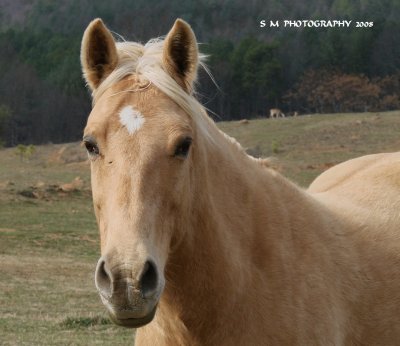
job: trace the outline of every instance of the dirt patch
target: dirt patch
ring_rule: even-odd
[[[306,166],[306,169],[309,170],[323,170],[323,171],[328,169],[338,164],[338,162],[326,162],[328,163],[316,164],[314,165],[310,164]]]
[[[0,228],[0,233],[11,233],[16,232],[16,229],[8,228]]]
[[[15,186],[15,183],[11,181],[7,180],[8,181],[4,181],[0,182],[0,190],[6,190],[10,188],[11,187]]]
[[[64,161],[62,158],[62,157],[64,153],[67,148],[67,146],[62,146],[61,148],[52,152],[49,157],[48,160],[49,163],[64,163]]]
[[[18,191],[18,194],[24,197],[29,198],[38,199],[51,200],[55,196],[64,196],[73,193],[78,193],[82,192],[90,194],[90,187],[86,186],[83,180],[79,176],[74,178],[71,182],[67,183],[53,184],[47,184],[43,181],[39,181],[33,185],[29,186],[29,187],[22,190]]]
[[[69,192],[78,191],[82,189],[84,184],[83,180],[79,177],[76,177],[72,182],[64,184],[59,185],[59,189],[63,192]]]

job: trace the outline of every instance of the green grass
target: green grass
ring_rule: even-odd
[[[109,320],[94,286],[94,270],[99,254],[99,238],[93,211],[89,188],[89,165],[78,158],[78,162],[66,162],[74,152],[83,151],[78,144],[67,144],[68,149],[64,158],[54,162],[49,161],[63,146],[50,145],[38,147],[37,152],[29,162],[22,162],[14,153],[14,149],[0,150],[0,266],[1,270],[0,287],[0,345],[133,345],[134,331],[115,326]],[[48,187],[70,182],[78,175],[86,182],[82,190],[70,193],[64,193]],[[43,198],[26,198],[19,193],[25,190],[29,191],[40,182],[45,184]]]
[[[127,345],[133,343],[133,331],[119,328],[107,322],[108,318],[95,289],[93,277],[95,265],[99,255],[98,235],[89,197],[72,197],[54,201],[47,201],[24,199],[0,203],[0,248],[1,272],[0,289],[2,293],[0,299],[0,345],[105,345],[112,344]]]
[[[277,158],[283,174],[303,186],[308,186],[315,177],[334,164],[356,157],[372,153],[396,151],[400,150],[400,111],[377,113],[343,114],[300,116],[295,118],[263,119],[252,120],[247,124],[241,124],[237,122],[220,123],[220,127],[239,141],[252,155]]]
[[[95,289],[93,280],[94,270],[99,254],[99,240],[97,228],[93,214],[90,194],[89,165],[84,162],[85,154],[78,144],[40,146],[29,162],[22,162],[15,154],[15,149],[0,149],[0,345],[133,345],[133,331],[111,324]],[[222,129],[239,140],[248,151],[258,156],[275,157],[280,172],[305,187],[320,173],[331,165],[350,158],[370,153],[400,150],[400,111],[379,114],[355,114],[308,116],[294,118],[270,120],[263,119],[253,120],[246,124],[235,122],[219,123]],[[53,187],[70,182],[78,175],[84,180],[84,186],[78,192],[63,193]],[[21,195],[21,191],[40,192],[36,198],[28,198]],[[36,191],[33,186],[43,186]]]
[[[66,328],[69,329],[76,329],[87,328],[99,325],[107,325],[112,324],[111,320],[107,318],[105,318],[101,316],[95,316],[93,317],[79,317],[77,318],[69,317],[62,321],[61,326]]]

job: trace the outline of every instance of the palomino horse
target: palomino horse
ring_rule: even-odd
[[[274,108],[272,109],[270,109],[270,118],[286,117],[285,116],[285,115],[280,109]]]
[[[144,45],[128,42],[116,43],[100,19],[96,19],[88,27],[83,38],[81,57],[85,77],[93,93],[94,105],[84,132],[84,143],[90,156],[94,207],[100,232],[101,254],[95,273],[95,282],[101,298],[114,322],[123,326],[137,328],[136,343],[142,345],[394,345],[400,342],[400,162],[400,154],[385,154],[369,156],[344,163],[323,173],[306,192],[246,153],[238,143],[220,131],[193,96],[193,86],[201,59],[194,34],[188,24],[178,19],[164,40],[153,40]]]

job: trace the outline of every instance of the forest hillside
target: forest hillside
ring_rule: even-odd
[[[209,55],[208,64],[217,82],[218,88],[205,73],[200,75],[199,94],[202,101],[217,120],[264,117],[272,107],[279,107],[286,113],[307,114],[311,113],[380,111],[400,109],[400,43],[400,3],[396,0],[301,0],[296,2],[285,0],[219,0],[196,1],[114,0],[81,1],[65,0],[1,0],[0,5],[0,140],[2,145],[11,146],[19,144],[60,143],[79,139],[90,108],[90,97],[81,77],[79,57],[80,42],[84,29],[93,18],[101,17],[110,29],[127,39],[144,42],[151,38],[166,34],[178,16],[191,24],[201,45],[201,50]],[[299,21],[310,20],[316,23],[321,20],[352,21],[348,27],[327,27],[302,25],[284,26],[284,20]],[[270,27],[270,21],[283,23],[278,27]]]

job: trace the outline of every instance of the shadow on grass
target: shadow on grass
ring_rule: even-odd
[[[66,329],[74,329],[89,328],[94,326],[103,325],[112,325],[112,321],[107,318],[99,316],[95,316],[93,317],[69,317],[65,319],[60,323],[61,327],[65,328]]]

